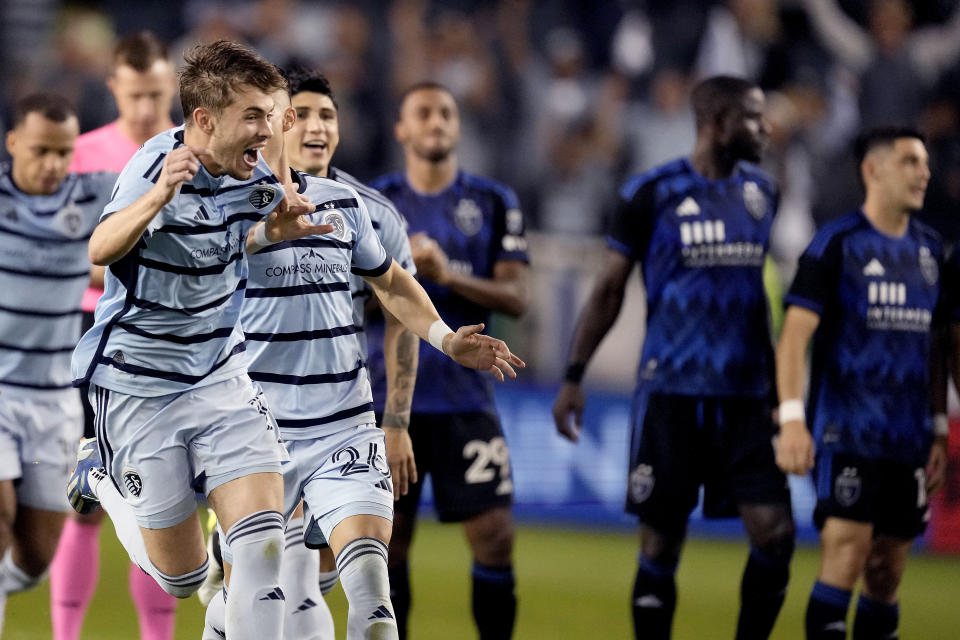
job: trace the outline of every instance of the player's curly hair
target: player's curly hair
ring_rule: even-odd
[[[269,93],[287,88],[287,84],[275,66],[262,58],[250,48],[232,41],[221,40],[210,44],[197,45],[185,57],[185,65],[180,74],[180,96],[186,123],[191,124],[193,111],[201,106],[219,115],[233,100],[235,92],[245,85]]]
[[[752,82],[741,77],[719,75],[707,78],[696,85],[691,94],[691,101],[698,129],[710,124],[715,124],[728,110],[741,101],[744,95],[758,86]]]

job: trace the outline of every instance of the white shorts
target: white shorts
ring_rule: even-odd
[[[70,511],[70,504],[66,497],[66,486],[76,461],[76,449],[83,432],[83,411],[79,395],[73,388],[61,393],[34,393],[4,386],[0,392],[0,480],[20,480],[15,484],[18,504],[37,509],[59,512]]]
[[[260,391],[254,387],[248,376],[244,375],[181,393],[152,397],[137,397],[90,385],[90,399],[95,415],[95,427],[102,459],[112,481],[134,510],[140,527],[155,529],[171,527],[190,517],[197,508],[196,493],[208,494],[217,487],[237,478],[264,472],[281,473],[281,463],[288,459],[275,422]]]
[[[290,514],[300,499],[304,499],[305,519],[305,541],[308,546],[317,547],[326,545],[332,530],[345,518],[356,515],[370,515],[379,516],[392,521],[394,500],[391,474],[386,459],[384,432],[374,424],[362,424],[321,438],[309,440],[289,440],[285,443],[299,475],[299,490],[285,494],[285,511]]]

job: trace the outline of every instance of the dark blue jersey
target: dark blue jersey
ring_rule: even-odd
[[[492,278],[494,266],[498,261],[511,260],[528,261],[523,217],[516,197],[511,189],[494,181],[460,172],[451,185],[438,194],[422,194],[413,190],[402,173],[389,174],[371,184],[390,199],[409,224],[408,233],[424,232],[437,242],[448,257],[450,269],[481,278]],[[422,340],[420,348],[417,383],[412,406],[413,413],[451,413],[494,410],[492,377],[488,374],[464,368]],[[452,327],[489,322],[490,310],[426,279],[422,283],[441,316]],[[369,368],[377,411],[383,411],[386,379],[382,349],[382,320],[371,318],[368,326]]]
[[[647,298],[647,324],[637,383],[654,392],[698,396],[763,396],[771,392],[773,362],[768,305],[763,282],[763,266],[779,196],[771,178],[754,166],[741,162],[729,179],[709,180],[698,174],[687,159],[679,159],[632,178],[624,186],[608,240],[610,247],[641,263]]]
[[[860,210],[823,226],[800,259],[796,277],[784,304],[807,308],[821,316],[814,343],[807,419],[820,449],[919,464],[926,460],[931,438],[928,364],[931,326],[944,315],[941,290],[942,245],[937,233],[913,218],[904,237],[894,238],[878,232]]]

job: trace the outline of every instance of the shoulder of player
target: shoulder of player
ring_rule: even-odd
[[[351,187],[358,193],[366,205],[370,214],[372,219],[377,220],[385,217],[384,214],[395,216],[399,222],[402,218],[392,201],[379,191],[370,186],[363,183],[349,173],[344,172],[337,168],[334,175],[334,180]]]
[[[626,201],[634,200],[642,190],[654,188],[659,182],[689,173],[689,165],[683,157],[634,175],[626,180],[620,190],[620,197]]]
[[[109,196],[112,189],[117,180],[118,174],[110,171],[94,171],[96,172],[74,173],[68,174],[68,179],[75,180],[75,188],[84,194],[91,194],[96,195],[105,194]]]
[[[866,218],[858,211],[854,211],[823,224],[817,232],[807,249],[806,253],[816,257],[822,256],[830,245],[841,241],[857,230],[869,228]]]
[[[406,180],[405,175],[401,172],[394,172],[379,177],[370,182],[370,186],[385,195],[406,185]]]
[[[759,186],[770,193],[777,193],[777,188],[776,182],[771,175],[755,164],[745,161],[740,161],[739,167],[745,179],[758,183]]]
[[[331,209],[336,208],[358,208],[361,197],[355,188],[345,183],[329,178],[298,172],[301,186],[299,192],[307,196],[319,211],[325,208]]]
[[[513,190],[508,186],[498,181],[488,178],[464,172],[460,172],[460,183],[470,189],[488,193],[501,201],[505,209],[519,209],[519,202]]]
[[[933,228],[913,215],[910,219],[910,230],[924,245],[932,245],[931,248],[939,254],[943,254],[943,240],[941,234]]]

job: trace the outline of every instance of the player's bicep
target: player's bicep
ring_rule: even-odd
[[[820,315],[805,307],[793,305],[789,307],[786,313],[783,329],[781,335],[781,344],[792,345],[804,350],[818,327],[820,322]]]

